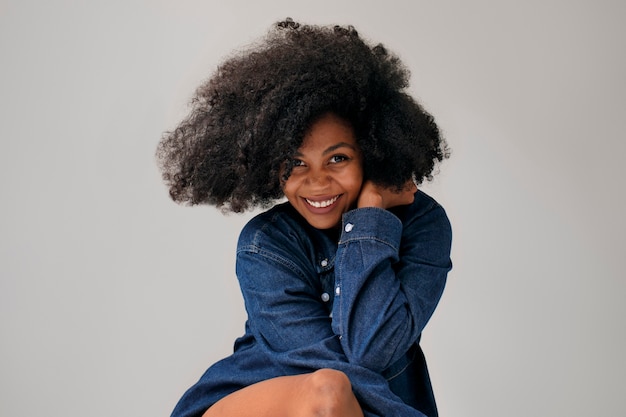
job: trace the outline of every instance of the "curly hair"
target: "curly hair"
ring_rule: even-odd
[[[431,179],[435,164],[448,157],[448,149],[432,116],[404,91],[408,86],[409,72],[397,57],[380,44],[372,46],[364,41],[353,27],[300,25],[289,18],[275,24],[264,39],[223,62],[211,78],[198,88],[191,102],[191,113],[172,131],[164,134],[157,148],[157,159],[172,199],[180,203],[214,205],[230,211],[241,212],[256,206],[266,207],[283,196],[281,182],[289,177],[291,170],[290,161],[312,123],[323,114],[331,112],[348,121],[353,127],[363,158],[364,177],[380,185],[399,188],[412,179],[419,184],[425,179]]]

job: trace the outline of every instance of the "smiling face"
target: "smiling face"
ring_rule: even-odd
[[[354,207],[363,183],[363,173],[361,156],[352,127],[344,120],[332,114],[327,114],[316,120],[305,136],[302,144],[294,156],[294,165],[290,176],[283,184],[283,191],[290,204],[314,227],[320,229],[330,229],[340,224],[343,213]]]

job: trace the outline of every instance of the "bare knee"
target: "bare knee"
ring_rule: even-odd
[[[309,382],[312,389],[316,390],[321,394],[328,392],[336,392],[351,391],[351,384],[349,379],[346,374],[340,371],[332,369],[325,368],[314,372],[309,375]]]
[[[312,415],[328,417],[354,415],[362,415],[360,407],[352,391],[352,387],[349,379],[343,372],[331,369],[322,369],[311,373],[307,379],[307,389],[311,407]]]

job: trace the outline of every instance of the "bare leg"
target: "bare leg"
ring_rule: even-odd
[[[223,398],[206,411],[202,417],[312,417],[316,416],[333,417],[363,417],[363,413],[352,391],[350,382],[346,375],[339,371],[328,369],[323,369],[312,373],[301,375],[280,377],[266,380],[242,389]]]

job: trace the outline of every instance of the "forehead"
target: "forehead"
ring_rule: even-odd
[[[299,149],[300,151],[318,148],[324,148],[342,143],[346,146],[357,148],[357,145],[354,130],[349,122],[332,113],[327,113],[314,121],[304,136],[303,141]]]

